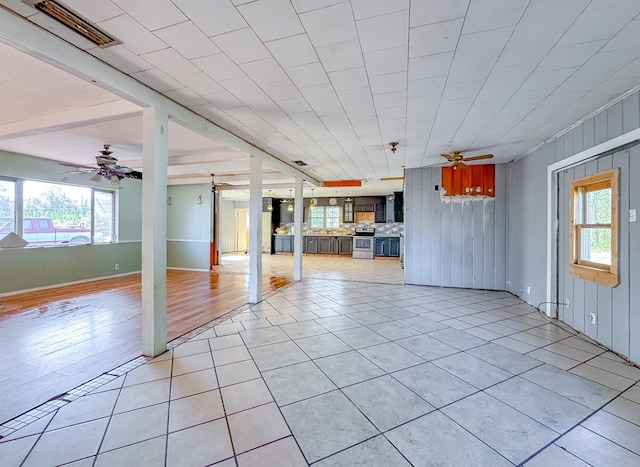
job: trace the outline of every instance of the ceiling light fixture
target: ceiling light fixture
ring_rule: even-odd
[[[120,185],[120,180],[118,176],[116,175],[111,175],[110,180],[112,185]]]
[[[392,142],[388,144],[391,146],[391,152],[395,154],[397,147],[399,143],[397,142]]]
[[[292,190],[288,190],[290,191],[289,204],[288,208],[286,209],[290,212],[294,210],[293,201],[292,203],[291,194]]]
[[[272,211],[273,209],[271,193],[271,190],[269,190],[268,200],[267,209],[268,211]]]
[[[317,201],[314,197],[314,190],[313,188],[311,189],[312,193],[310,203],[310,209],[315,209],[317,205]]]
[[[102,181],[102,175],[98,172],[99,173],[96,173],[88,180],[99,183]]]

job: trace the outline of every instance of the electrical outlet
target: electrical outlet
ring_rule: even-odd
[[[566,309],[569,310],[570,308],[570,299],[568,298],[566,298]]]
[[[119,264],[115,264],[115,270],[119,270]]]
[[[629,222],[636,222],[637,220],[636,209],[630,209],[629,212]]]
[[[590,323],[595,325],[596,323],[596,317],[595,313],[590,313]]]
[[[529,285],[527,288],[527,294],[529,294],[530,296],[531,292],[531,288]]]

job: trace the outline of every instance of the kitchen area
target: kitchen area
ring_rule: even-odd
[[[404,234],[403,215],[403,192],[397,192],[379,196],[307,198],[303,199],[303,254],[308,255],[325,255],[347,257],[358,259],[392,258],[402,260]],[[263,198],[263,212],[271,212],[271,222],[263,226],[270,229],[272,239],[271,254],[293,254],[294,220],[293,199]]]

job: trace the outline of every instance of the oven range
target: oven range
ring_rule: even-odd
[[[356,227],[354,233],[353,242],[352,257],[356,259],[374,259],[374,243],[375,227]]]

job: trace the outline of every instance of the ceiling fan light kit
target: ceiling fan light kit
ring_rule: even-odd
[[[458,166],[466,166],[465,162],[487,159],[494,158],[493,154],[486,154],[475,156],[468,157],[464,157],[460,151],[453,151],[449,153],[442,154],[440,155],[452,163],[453,170],[457,170]]]

